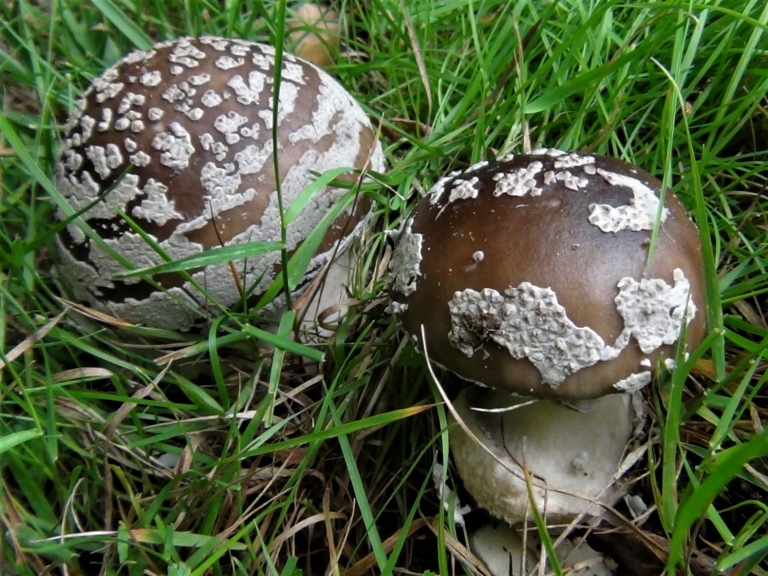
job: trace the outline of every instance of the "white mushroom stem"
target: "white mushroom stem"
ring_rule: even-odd
[[[482,446],[459,425],[452,426],[450,433],[451,453],[464,485],[482,508],[512,524],[531,519],[528,491],[524,479],[523,466],[532,473],[534,502],[550,524],[566,523],[582,514],[588,517],[599,516],[603,510],[601,504],[612,505],[622,494],[622,488],[614,479],[633,431],[635,412],[630,394],[616,394],[581,403],[577,409],[547,400],[531,402],[529,398],[516,397],[504,392],[471,387],[464,390],[453,403],[458,415]],[[502,412],[498,410],[518,406]]]
[[[504,524],[494,527],[488,524],[470,536],[470,550],[483,561],[493,576],[526,576],[540,573],[538,567],[546,556],[542,549],[538,536],[534,530],[529,531],[524,542],[522,533]],[[557,561],[563,572],[573,576],[611,576],[617,565],[590,547],[583,540],[577,541],[566,538],[555,549]],[[544,562],[544,573],[550,573],[551,562]]]
[[[304,295],[312,298],[306,306],[301,327],[301,340],[308,343],[321,341],[331,336],[334,332],[324,326],[335,325],[345,316],[348,310],[348,306],[343,304],[349,301],[348,287],[354,266],[354,250],[348,249],[342,254],[337,255],[336,259],[328,265],[326,270],[320,273]]]

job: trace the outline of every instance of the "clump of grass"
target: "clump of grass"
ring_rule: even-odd
[[[768,550],[765,381],[768,214],[768,97],[768,8],[756,1],[627,3],[582,0],[506,2],[350,0],[339,5],[345,32],[334,73],[382,126],[391,172],[364,190],[374,202],[379,224],[360,241],[353,294],[358,303],[324,346],[312,350],[288,349],[282,368],[240,311],[197,338],[122,326],[123,339],[110,323],[61,300],[52,276],[51,173],[63,120],[77,93],[125,52],[165,38],[209,33],[269,42],[280,36],[279,3],[189,1],[182,3],[99,0],[38,3],[18,0],[0,6],[0,72],[3,100],[0,122],[0,519],[0,569],[27,576],[60,568],[67,574],[209,574],[418,572],[476,570],[466,559],[462,531],[440,504],[430,472],[436,462],[449,469],[445,412],[426,377],[424,364],[386,311],[382,270],[390,251],[383,229],[396,228],[423,193],[445,172],[500,153],[544,144],[622,157],[659,176],[687,204],[699,226],[707,267],[709,337],[698,351],[653,386],[645,500],[656,512],[638,529],[662,537],[658,568],[694,573],[702,556],[714,570],[765,571]],[[165,363],[152,361],[144,350],[167,341]]]

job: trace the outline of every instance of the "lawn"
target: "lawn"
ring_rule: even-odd
[[[291,311],[269,335],[257,310],[232,310],[194,334],[127,325],[70,301],[57,285],[55,203],[64,201],[51,180],[68,113],[82,89],[126,53],[164,39],[209,34],[276,44],[283,40],[295,6],[254,0],[8,0],[0,5],[0,508],[0,575],[196,575],[425,573],[485,574],[467,549],[467,533],[489,520],[486,512],[474,510],[461,525],[437,493],[443,478],[464,504],[472,503],[450,463],[447,409],[428,368],[388,308],[386,264],[393,253],[390,236],[439,177],[482,160],[544,146],[615,156],[653,173],[681,200],[698,226],[705,263],[708,336],[694,353],[670,372],[661,369],[643,393],[649,408],[645,450],[629,476],[649,511],[612,534],[603,525],[588,532],[598,547],[632,551],[619,574],[764,574],[768,567],[768,398],[765,391],[768,328],[768,4],[754,0],[627,2],[608,0],[343,0],[334,5],[341,15],[341,42],[327,70],[356,97],[380,131],[389,171],[373,175],[358,189],[372,201],[376,220],[353,247],[358,262],[349,287],[351,310],[323,342],[300,346],[290,338]],[[451,396],[462,384],[439,370],[436,377]]]

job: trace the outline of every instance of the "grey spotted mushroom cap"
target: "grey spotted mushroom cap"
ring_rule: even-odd
[[[681,204],[668,190],[661,201],[661,182],[640,168],[610,157],[542,149],[527,155],[509,155],[450,174],[437,183],[402,228],[390,265],[395,312],[399,313],[404,329],[420,342],[423,324],[430,359],[466,379],[518,394],[559,399],[594,398],[611,392],[636,390],[648,383],[657,360],[674,358],[676,342],[685,323],[687,348],[692,349],[704,338],[705,326],[703,263],[697,229]],[[660,225],[652,260],[648,262],[652,231],[658,217]]]
[[[150,50],[132,52],[100,76],[83,95],[68,122],[55,174],[57,188],[76,212],[94,203],[81,217],[111,248],[139,269],[164,261],[119,214],[125,213],[171,258],[178,259],[222,244],[280,240],[280,224],[274,168],[272,131],[275,50],[271,46],[242,40],[204,37],[159,43]],[[364,110],[338,82],[314,65],[284,53],[278,107],[278,153],[282,196],[286,209],[318,173],[342,167],[385,171],[384,154]],[[72,222],[57,237],[63,282],[77,300],[132,323],[185,331],[195,327],[213,309],[201,294],[177,273],[154,276],[162,290],[139,278],[116,280],[112,276],[126,270]],[[287,229],[288,250],[294,251],[346,190],[328,187],[318,191]],[[350,206],[330,228],[308,270],[307,280],[320,270],[340,241],[343,245],[367,214],[367,203],[358,201],[354,215]],[[242,298],[227,262],[189,272],[222,307],[229,307]],[[275,252],[233,263],[244,287],[260,295],[280,271],[280,254]]]

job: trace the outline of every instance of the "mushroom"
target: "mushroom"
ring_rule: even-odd
[[[109,252],[113,251],[132,267],[143,268],[164,262],[158,251],[176,260],[221,245],[280,240],[281,229],[273,153],[273,119],[275,49],[269,46],[244,40],[204,37],[158,43],[148,52],[133,51],[94,81],[80,99],[70,118],[56,168],[56,185],[64,198],[103,242],[95,242],[73,221],[59,235],[57,244],[63,271],[60,280],[78,300],[132,323],[177,330],[190,330],[216,311],[201,292],[177,273],[157,274],[152,283],[139,278],[114,279],[125,267]],[[383,152],[365,112],[337,81],[315,66],[289,54],[283,54],[277,122],[279,173],[284,209],[289,209],[299,193],[313,181],[313,174],[343,167],[384,171]],[[229,263],[224,262],[188,272],[224,310],[241,300],[243,292],[259,297],[280,272],[280,253],[273,252]],[[298,290],[302,289],[335,253],[342,252],[369,211],[367,202],[348,205],[330,226]],[[294,251],[347,191],[327,186],[315,193],[287,228],[287,250]],[[64,220],[68,212],[59,207],[58,218]],[[142,238],[148,236],[157,250]]]
[[[293,19],[286,26],[291,31],[288,37],[288,46],[294,54],[319,66],[327,66],[333,63],[332,52],[338,51],[340,36],[339,14],[331,8],[321,7],[314,3],[308,2],[300,6],[296,11]]]
[[[450,450],[459,475],[478,505],[511,524],[519,523],[531,518],[530,500],[523,467],[532,473],[532,493],[535,504],[551,525],[567,524],[580,514],[587,518],[600,517],[603,504],[612,505],[624,494],[625,488],[615,477],[625,456],[625,451],[642,421],[643,412],[641,397],[629,393],[613,394],[567,406],[555,401],[514,396],[506,392],[471,386],[463,389],[452,404],[466,429],[457,425],[450,430]]]
[[[705,336],[703,264],[697,230],[681,204],[670,192],[660,197],[662,183],[646,172],[619,159],[542,148],[526,155],[506,155],[493,162],[484,161],[440,180],[420,203],[402,228],[390,265],[395,310],[405,330],[427,350],[430,360],[468,380],[497,390],[492,393],[465,391],[454,405],[465,426],[451,428],[452,456],[468,490],[490,513],[516,523],[529,514],[522,465],[533,474],[535,502],[553,522],[599,513],[599,502],[610,505],[622,492],[611,485],[638,416],[638,402],[628,395],[649,383],[655,364],[673,359],[680,334],[685,333],[687,351],[696,346]],[[505,416],[478,412],[472,408],[504,408],[521,402],[512,395],[538,399],[532,406],[518,407]],[[660,229],[653,244],[652,237],[657,221]],[[578,498],[559,494],[573,491]]]
[[[534,531],[529,532],[525,542],[519,533],[511,527],[503,525],[496,526],[486,525],[470,535],[470,546],[474,554],[485,563],[492,576],[523,576],[539,574],[538,566],[544,559],[545,572],[550,574],[549,564],[543,551],[539,552],[542,544]],[[566,538],[555,548],[558,564],[563,571],[571,576],[611,576],[617,567],[612,561],[590,547],[583,539],[573,540]]]

